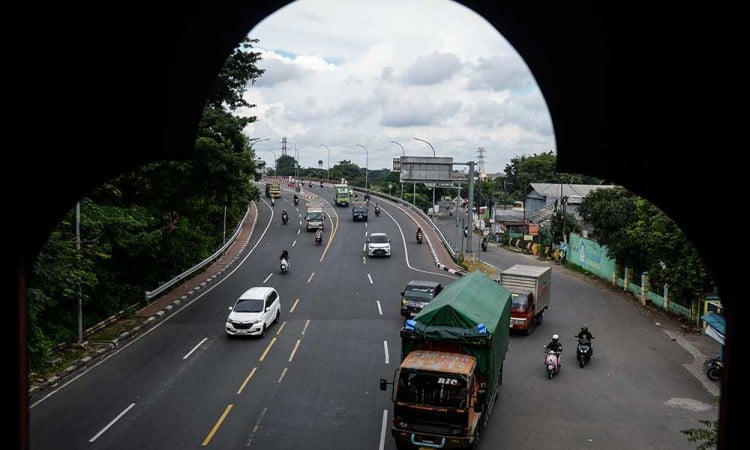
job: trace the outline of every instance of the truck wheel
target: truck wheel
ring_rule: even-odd
[[[531,335],[535,326],[536,320],[536,318],[532,318],[529,322],[528,327],[524,330],[524,334],[527,336]]]
[[[537,325],[541,325],[543,320],[544,311],[541,311],[536,317],[535,315],[534,321],[535,321]]]

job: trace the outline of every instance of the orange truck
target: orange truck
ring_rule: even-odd
[[[501,272],[498,282],[510,292],[512,297],[510,319],[510,328],[518,330],[527,335],[531,334],[534,328],[542,323],[543,315],[550,305],[551,295],[551,267],[516,264]]]
[[[392,381],[380,378],[380,389],[386,391],[389,384],[393,386],[391,397],[394,405],[391,423],[391,433],[398,449],[443,449],[476,448],[481,430],[487,423],[502,382],[503,367],[509,341],[510,292],[479,271],[475,271],[449,284],[412,319],[406,320],[401,332],[401,363],[394,373]]]

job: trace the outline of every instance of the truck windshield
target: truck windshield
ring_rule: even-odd
[[[322,212],[312,212],[307,215],[306,221],[313,221],[315,222],[323,220],[323,216]]]
[[[465,408],[467,399],[467,384],[464,378],[456,374],[441,374],[402,370],[398,382],[397,401],[430,406],[456,408]]]
[[[434,288],[411,287],[407,287],[404,293],[404,297],[409,300],[429,301],[433,298],[434,294]]]
[[[528,307],[528,296],[523,294],[511,293],[512,301],[512,309],[524,309]]]

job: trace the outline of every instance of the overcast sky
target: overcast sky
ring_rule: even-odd
[[[483,18],[464,6],[448,0],[345,0],[298,0],[275,12],[250,31],[249,38],[260,40],[254,46],[263,56],[258,66],[266,71],[246,93],[246,99],[257,106],[249,111],[258,119],[245,130],[250,137],[271,140],[255,143],[257,155],[272,165],[274,151],[279,157],[282,137],[287,137],[288,154],[294,158],[297,147],[301,167],[318,167],[318,159],[326,169],[329,163],[328,151],[321,143],[330,148],[330,167],[345,159],[369,169],[392,168],[392,158],[403,155],[400,143],[408,156],[433,156],[430,146],[414,137],[430,142],[437,156],[452,156],[455,162],[477,161],[480,147],[484,148],[485,173],[502,173],[512,157],[556,151],[549,112],[537,84],[525,63],[505,39]]]

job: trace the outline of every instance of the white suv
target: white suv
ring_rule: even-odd
[[[386,234],[381,232],[371,233],[367,241],[367,251],[369,257],[376,256],[384,256],[391,257],[391,241]]]
[[[264,337],[268,327],[279,320],[280,314],[280,298],[278,293],[273,287],[252,287],[244,292],[229,309],[230,313],[226,321],[225,330],[229,337],[243,335]]]

